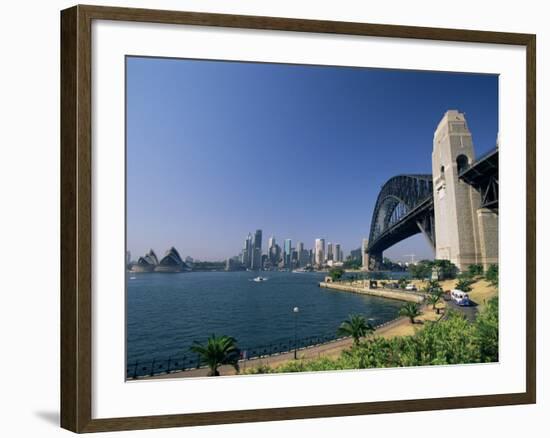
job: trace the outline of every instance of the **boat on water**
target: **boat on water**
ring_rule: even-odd
[[[268,281],[267,280],[267,278],[259,276],[253,279],[253,281],[258,282]]]

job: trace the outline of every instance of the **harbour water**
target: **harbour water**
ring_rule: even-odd
[[[210,334],[234,336],[242,349],[291,340],[295,335],[300,339],[317,336],[336,336],[337,326],[351,314],[362,314],[375,326],[395,318],[402,303],[386,299],[336,291],[318,287],[326,273],[262,272],[267,281],[259,282],[252,281],[258,273],[248,272],[193,272],[174,274],[152,273],[128,273],[127,290],[127,363],[187,355],[194,340],[203,342]],[[299,308],[298,315],[293,313],[294,306]]]

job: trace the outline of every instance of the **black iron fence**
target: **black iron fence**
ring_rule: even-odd
[[[126,375],[127,379],[134,379],[195,369],[203,367],[199,355],[191,353],[165,358],[154,358],[151,360],[141,360],[128,362],[126,370]],[[326,335],[313,336],[297,339],[284,339],[260,346],[246,347],[240,347],[241,360],[244,361],[283,354],[341,339],[337,337],[334,333]]]
[[[151,360],[132,361],[127,364],[126,373],[127,379],[136,379],[196,369],[203,367],[200,357],[192,353],[185,355],[173,356],[166,358],[155,358]],[[339,340],[345,339],[347,337],[338,337],[333,333],[296,339],[283,339],[267,344],[259,346],[240,348],[241,356],[241,361],[245,361],[287,353]],[[375,329],[379,329],[395,321],[395,319],[383,323],[374,325]]]

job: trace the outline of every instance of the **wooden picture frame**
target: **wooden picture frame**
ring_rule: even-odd
[[[478,407],[536,403],[536,257],[535,142],[536,80],[535,75],[536,35],[525,34],[373,24],[266,17],[89,6],[76,6],[61,12],[61,426],[75,432],[92,432],[296,419]],[[522,393],[374,402],[186,414],[92,419],[92,255],[92,189],[91,122],[92,112],[91,71],[92,67],[91,26],[93,20],[107,20],[302,32],[497,44],[525,46],[526,50],[526,108],[527,182],[526,311],[526,391]]]

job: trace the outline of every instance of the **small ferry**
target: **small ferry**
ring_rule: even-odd
[[[253,281],[258,282],[268,281],[267,280],[267,278],[259,276],[253,279]]]

